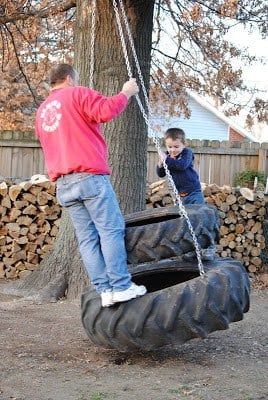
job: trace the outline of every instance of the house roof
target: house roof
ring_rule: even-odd
[[[232,128],[244,137],[248,139],[253,142],[258,142],[258,139],[255,137],[245,129],[243,128],[238,124],[230,118],[226,116],[204,98],[190,91],[188,91],[188,93],[189,97],[198,103],[198,104],[206,109],[220,119],[230,127]]]

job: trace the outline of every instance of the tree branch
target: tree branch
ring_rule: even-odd
[[[58,4],[50,6],[45,7],[41,9],[37,10],[35,8],[31,9],[27,9],[26,11],[21,10],[17,10],[16,12],[9,14],[3,13],[5,14],[0,14],[0,24],[6,24],[10,22],[13,22],[21,20],[25,20],[31,17],[43,18],[47,18],[59,13],[64,12],[76,7],[76,0],[62,0]],[[1,13],[1,7],[0,10]]]

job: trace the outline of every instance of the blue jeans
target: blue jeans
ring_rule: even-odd
[[[189,194],[189,195],[184,197],[180,197],[181,201],[182,201],[183,205],[192,204],[205,204],[205,200],[202,191],[196,191]]]
[[[183,205],[194,204],[206,204],[204,196],[202,191],[198,190],[189,194],[188,196],[182,197],[180,198],[183,204]],[[206,249],[202,249],[202,259],[207,260],[213,260],[215,256],[216,248],[215,243],[211,243]]]
[[[80,253],[90,279],[95,288],[98,293],[109,290],[120,291],[128,289],[131,284],[131,277],[127,268],[127,257],[124,238],[125,234],[125,222],[122,215],[113,189],[108,175],[97,175],[86,173],[75,173],[63,176],[57,180],[57,198],[60,204],[68,209],[71,219],[73,223],[78,241]]]

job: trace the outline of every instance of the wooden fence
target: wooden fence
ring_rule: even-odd
[[[195,169],[198,171],[201,181],[208,184],[215,183],[220,186],[227,185],[233,185],[233,178],[236,173],[249,169],[260,171],[268,175],[268,143],[261,143],[263,144],[248,142],[244,143],[238,142],[198,140],[188,140],[188,145],[193,151],[195,155]],[[18,132],[2,131],[0,134],[0,176],[7,178],[21,178],[26,179],[36,174],[46,174],[44,163],[43,153],[39,143],[34,137],[33,132]],[[155,173],[155,169],[158,159],[158,155],[152,139],[148,139],[148,146],[147,171],[147,181],[151,183],[159,179]]]
[[[195,155],[195,168],[199,174],[201,182],[209,184],[215,183],[220,186],[227,185],[233,186],[233,179],[235,174],[249,169],[258,171],[268,175],[268,143],[262,143],[262,144],[250,142],[241,143],[241,142],[218,141],[214,140],[213,141],[192,139],[187,142],[187,146],[191,148]],[[151,139],[149,139],[148,148],[147,175],[149,183],[159,179],[154,170],[158,160],[158,155],[154,145]]]
[[[26,179],[36,174],[45,174],[46,172],[43,154],[39,141],[34,136],[33,132],[20,132],[2,131],[0,134],[0,176],[7,178],[21,178]]]

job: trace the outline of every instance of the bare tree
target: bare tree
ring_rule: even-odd
[[[249,54],[248,49],[238,48],[226,39],[226,33],[231,34],[237,26],[244,26],[247,30],[257,32],[265,39],[267,35],[267,15],[268,7],[265,1],[253,2],[249,0],[241,2],[233,0],[217,1],[159,0],[142,2],[122,0],[127,12],[142,66],[151,59],[151,100],[167,101],[171,111],[173,103],[171,96],[164,96],[168,87],[172,86],[172,90],[177,96],[177,104],[185,115],[190,115],[186,106],[185,89],[190,89],[215,98],[218,103],[228,105],[226,111],[229,115],[236,114],[248,105],[233,101],[237,92],[251,92],[255,99],[254,103],[248,106],[248,123],[255,117],[260,121],[267,121],[267,102],[263,99],[259,89],[246,87],[243,82],[241,69],[233,67],[237,59],[245,65],[254,65],[255,61],[262,62]],[[74,57],[74,37],[76,42],[76,54],[78,43],[83,43],[83,53],[79,63],[80,72],[83,76],[88,70],[90,16],[93,2],[76,0],[57,0],[53,2],[46,0],[18,0],[14,1],[2,0],[0,7],[0,19],[1,83],[4,88],[0,102],[0,112],[3,123],[2,129],[32,129],[33,111],[45,95],[45,84],[47,72],[53,60],[72,61]],[[115,17],[111,0],[104,5],[103,1],[97,0],[97,21],[103,21],[98,26],[96,50],[105,44],[103,40],[98,40],[99,32],[104,32],[106,24],[110,35],[116,35]],[[155,6],[150,27],[153,33],[153,44],[148,50],[143,43],[143,36],[150,34],[142,20],[134,22],[132,8],[144,8],[145,13],[148,6]],[[111,62],[107,70],[102,69],[104,75],[111,72]],[[114,47],[108,48],[111,60],[114,53]],[[259,96],[253,95],[258,90]],[[96,78],[95,84],[100,84]],[[88,83],[87,76],[84,83]]]

